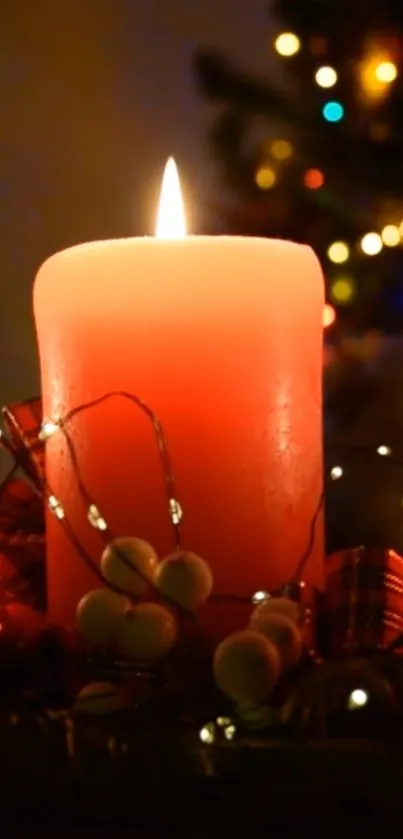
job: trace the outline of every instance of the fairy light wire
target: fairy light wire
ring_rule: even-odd
[[[122,398],[139,407],[152,423],[156,438],[162,466],[170,520],[174,530],[175,546],[177,550],[181,547],[180,526],[182,516],[177,511],[182,509],[177,499],[176,486],[170,457],[162,425],[156,414],[152,410],[141,398],[126,391],[111,391],[104,395],[72,409],[58,423],[67,443],[80,490],[84,498],[89,502],[89,506],[94,503],[81,477],[75,450],[66,428],[77,415],[105,403],[113,398]]]
[[[181,548],[180,525],[181,515],[176,516],[178,508],[181,514],[181,507],[176,498],[176,485],[171,461],[162,426],[158,418],[145,402],[133,394],[123,391],[113,391],[72,409],[63,418],[58,419],[57,426],[65,439],[73,471],[80,494],[87,506],[87,511],[93,508],[104,523],[105,527],[94,526],[104,545],[116,538],[100,514],[97,506],[82,477],[77,453],[68,428],[75,417],[116,397],[123,398],[140,408],[151,421],[155,432],[163,470],[165,487],[169,508],[171,524],[174,530],[176,549]],[[64,514],[57,518],[74,548],[99,581],[117,593],[127,595],[126,591],[106,580],[98,564],[94,560],[81,542],[67,516],[63,507],[55,496],[42,470],[41,485],[32,487],[47,503],[53,496]],[[276,592],[286,590],[299,583],[314,548],[317,525],[325,503],[325,488],[320,495],[310,524],[307,545],[297,564],[294,574]],[[327,459],[334,452],[360,456],[369,455],[381,458],[403,469],[403,461],[396,458],[389,447],[384,445],[374,448],[367,446],[351,446],[338,444],[327,448]],[[16,461],[6,479],[10,481],[20,467],[25,473],[24,458],[18,458],[13,442],[8,440],[3,433],[1,442]],[[214,601],[245,603],[251,603],[251,597],[225,593],[214,593],[210,599]],[[41,470],[38,456],[34,446],[23,437],[23,446],[27,448],[32,463],[41,475]],[[117,545],[117,552],[122,562],[132,571],[134,570],[129,558]],[[327,471],[325,485],[332,477],[332,467]],[[194,614],[179,606],[182,613],[188,616]],[[142,575],[140,569],[135,569],[135,573]],[[0,488],[5,489],[4,481]],[[38,432],[37,440],[41,439]],[[384,457],[386,449],[388,456]]]

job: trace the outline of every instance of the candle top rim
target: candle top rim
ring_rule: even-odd
[[[301,255],[302,251],[318,260],[317,256],[311,246],[306,244],[284,239],[264,237],[251,237],[239,235],[202,235],[188,235],[182,238],[175,239],[161,238],[153,236],[137,236],[88,241],[69,246],[50,255],[45,259],[39,268],[40,272],[43,267],[62,259],[79,256],[90,255],[103,249],[107,250],[112,249],[121,251],[131,248],[135,245],[136,249],[149,248],[151,242],[154,249],[165,249],[180,250],[203,244],[219,243],[223,248],[230,245],[253,244],[256,249],[268,249]]]

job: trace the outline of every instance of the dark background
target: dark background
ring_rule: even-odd
[[[203,146],[208,107],[194,88],[191,63],[195,48],[204,44],[225,50],[249,67],[262,72],[270,58],[267,0],[81,0],[0,0],[0,251],[1,281],[0,332],[0,404],[37,394],[39,387],[31,299],[33,277],[42,260],[59,249],[84,240],[152,233],[161,170],[168,155],[176,155],[186,188],[192,194],[190,213],[193,230],[202,230],[204,219],[195,209],[204,206],[206,190],[213,189],[212,165]]]

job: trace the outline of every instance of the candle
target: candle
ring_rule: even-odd
[[[307,547],[311,524],[322,491],[321,362],[323,287],[320,265],[309,247],[284,241],[241,237],[185,236],[179,183],[172,160],[165,173],[158,222],[158,236],[88,243],[64,250],[48,259],[40,269],[35,282],[34,305],[40,355],[44,416],[52,422],[79,406],[113,391],[127,391],[139,397],[154,411],[162,424],[183,512],[182,546],[204,557],[214,573],[214,592],[250,596],[257,590],[269,590],[289,580]],[[117,396],[74,417],[69,428],[81,475],[90,494],[115,536],[135,535],[150,542],[162,557],[175,548],[155,433],[148,417],[131,403]],[[71,625],[80,596],[100,584],[73,547],[56,517],[49,512],[47,526],[48,607],[50,618]],[[87,507],[81,498],[64,435],[59,429],[47,440],[46,465],[48,484],[80,541],[98,562],[102,551],[101,537],[88,523]],[[304,578],[320,587],[322,580],[323,545],[320,521]]]

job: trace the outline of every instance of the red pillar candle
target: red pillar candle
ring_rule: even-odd
[[[34,305],[40,355],[44,416],[57,419],[73,409],[111,391],[128,391],[144,400],[161,421],[172,462],[178,497],[183,509],[182,545],[208,560],[214,575],[214,591],[246,596],[258,590],[275,588],[290,578],[308,544],[310,527],[322,488],[321,387],[322,318],[324,301],[321,268],[311,248],[285,241],[240,237],[220,237],[173,235],[161,219],[159,237],[96,242],[76,246],[52,256],[40,269],[35,282]],[[117,397],[75,416],[69,428],[83,480],[115,536],[136,535],[152,543],[161,556],[175,549],[158,449],[152,424],[135,406]],[[99,583],[72,546],[58,520],[49,513],[47,552],[49,617],[60,622],[72,623],[79,598]],[[64,437],[60,430],[47,440],[46,467],[49,485],[81,543],[98,562],[103,541],[88,522],[86,505],[80,495]],[[323,554],[321,523],[304,578],[321,586]],[[167,222],[173,222],[176,193],[171,193]]]

